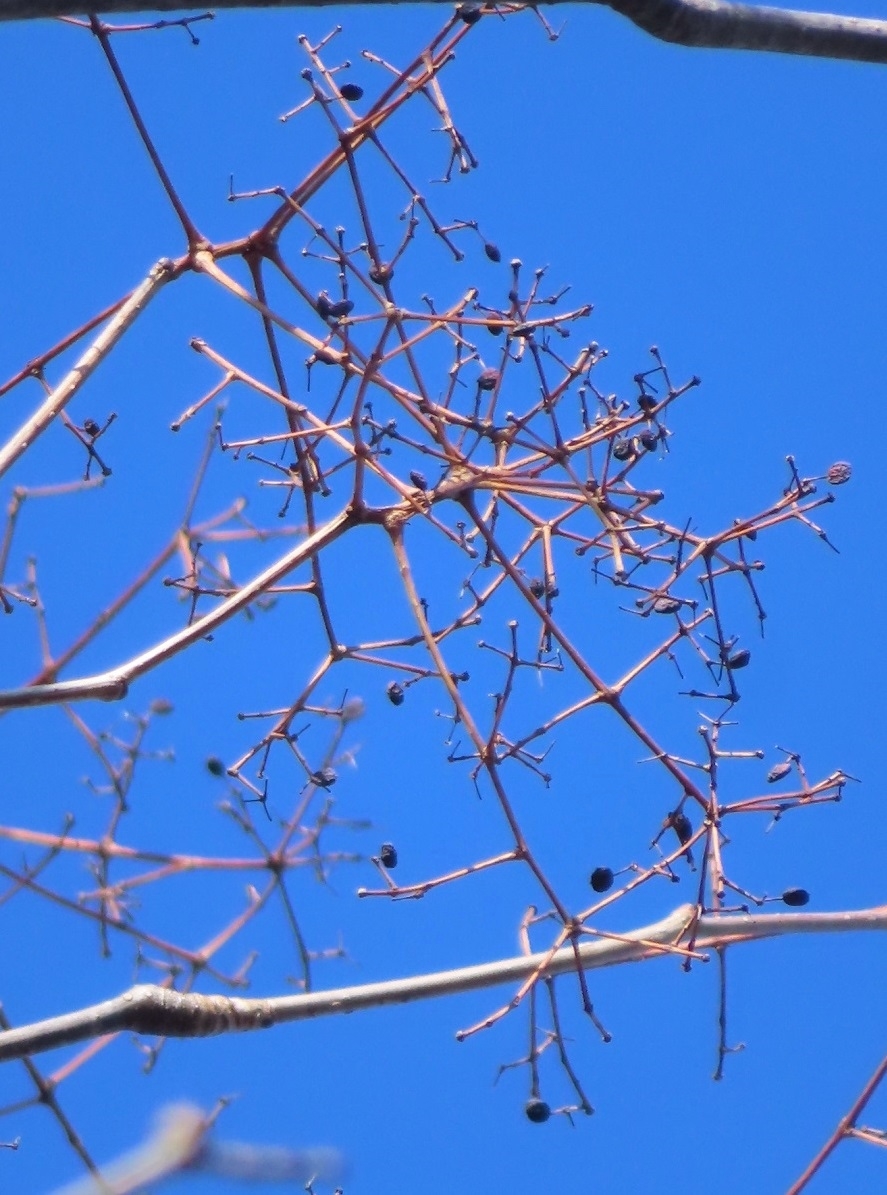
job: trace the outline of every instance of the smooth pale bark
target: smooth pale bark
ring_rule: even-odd
[[[697,916],[695,905],[682,905],[658,923],[619,934],[609,932],[551,952],[541,952],[451,970],[338,989],[252,999],[213,994],[182,993],[150,984],[137,985],[115,998],[33,1024],[0,1031],[0,1063],[120,1031],[175,1037],[200,1037],[272,1027],[284,1023],[445,996],[512,983],[566,974],[580,967],[585,971],[670,956],[685,959],[689,948],[694,952],[730,947],[777,936],[887,930],[887,906],[834,913],[758,913]]]
[[[887,21],[728,3],[723,0],[571,0],[577,2],[605,4],[657,38],[685,46],[754,50],[878,63],[887,63]],[[73,0],[0,0],[0,20],[30,19],[68,15],[82,15],[83,9]],[[218,0],[212,8],[300,7],[311,8],[331,6],[342,7],[341,0],[303,0],[297,7],[267,0],[252,4],[237,0]],[[146,11],[137,0],[114,0],[101,11],[108,14]],[[182,11],[176,0],[160,0],[150,11],[169,12]],[[388,8],[374,0],[349,0],[354,6],[370,4]],[[444,0],[419,0],[448,8],[452,6]]]

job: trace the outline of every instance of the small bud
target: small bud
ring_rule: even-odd
[[[398,858],[397,851],[393,844],[385,842],[381,847],[379,856],[381,864],[388,869],[393,869],[397,866]]]
[[[173,704],[168,699],[159,698],[152,701],[150,705],[150,712],[155,715],[162,716],[168,715],[172,713],[174,709]]]
[[[794,907],[801,907],[805,905],[809,902],[810,896],[807,890],[800,888],[791,888],[784,891],[782,895],[782,900],[787,906]]]
[[[843,484],[850,480],[852,473],[852,467],[849,462],[839,461],[830,466],[826,474],[827,481],[832,485],[838,485]]]
[[[525,1114],[530,1121],[537,1124],[545,1123],[550,1118],[551,1112],[549,1105],[537,1096],[527,1101],[525,1108]]]
[[[347,701],[342,711],[342,722],[348,723],[359,719],[364,716],[366,709],[365,703],[361,697],[355,697]]]
[[[391,280],[394,274],[393,268],[385,262],[377,267],[374,267],[369,270],[369,278],[375,283],[380,285]]]
[[[592,872],[590,878],[590,884],[593,890],[598,893],[606,892],[612,886],[614,879],[614,872],[608,867],[597,867]]]
[[[681,607],[682,602],[678,599],[670,596],[661,596],[654,601],[652,609],[656,614],[672,614],[677,612]]]

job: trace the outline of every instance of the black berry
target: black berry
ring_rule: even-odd
[[[614,879],[614,872],[608,867],[597,867],[592,872],[590,878],[590,884],[593,890],[598,893],[606,892],[612,886]]]
[[[546,1122],[549,1119],[551,1112],[549,1105],[537,1096],[527,1101],[525,1108],[525,1113],[527,1117],[531,1122],[539,1124]]]

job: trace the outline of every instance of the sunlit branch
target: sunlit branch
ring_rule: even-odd
[[[658,922],[615,938],[598,939],[563,948],[550,958],[544,952],[402,979],[297,995],[252,999],[178,992],[150,984],[136,985],[119,997],[67,1014],[0,1033],[0,1061],[18,1058],[109,1033],[123,1031],[175,1037],[198,1037],[270,1027],[277,1024],[450,995],[522,980],[541,968],[541,978],[575,971],[577,956],[584,971],[660,957],[690,938],[696,949],[710,949],[793,934],[887,930],[887,906],[836,913],[696,915],[695,905],[683,905]]]
[[[89,699],[118,700],[125,696],[132,681],[206,636],[244,609],[295,568],[311,560],[315,554],[338,538],[355,520],[347,509],[329,521],[211,611],[161,642],[115,668],[91,677],[0,691],[0,709],[20,708]]]
[[[764,51],[877,63],[887,62],[887,21],[729,3],[724,0],[578,0],[587,3],[604,3],[656,38],[685,46]],[[32,19],[82,13],[72,0],[0,0],[0,20]],[[113,13],[141,11],[139,0],[109,0],[104,12]],[[237,0],[219,0],[215,8],[236,8],[279,7],[273,4],[252,4]],[[154,7],[160,11],[175,11],[181,6],[174,0],[156,0]],[[315,8],[331,5],[335,0],[304,0],[300,7]],[[366,5],[368,0],[349,0]],[[433,4],[442,0],[424,0]]]
[[[162,259],[151,270],[145,279],[131,294],[68,373],[49,395],[40,407],[10,438],[0,451],[0,477],[33,445],[36,440],[52,423],[151,300],[172,275],[173,264],[167,259]]]
[[[658,39],[686,46],[762,51],[879,63],[887,62],[887,21],[805,11],[729,3],[724,0],[602,0],[606,4]]]

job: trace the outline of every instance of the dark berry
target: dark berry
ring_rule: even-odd
[[[423,491],[427,490],[428,486],[427,480],[424,474],[417,470],[412,470],[409,475],[412,484],[418,489]]]
[[[525,1114],[530,1121],[537,1124],[545,1123],[549,1119],[551,1112],[549,1105],[537,1096],[527,1101],[525,1108]]]
[[[785,904],[792,907],[800,907],[805,905],[809,902],[810,896],[807,890],[800,888],[792,888],[784,891],[782,895],[782,899]]]
[[[354,301],[343,299],[329,304],[328,315],[334,318],[343,318],[350,314],[354,307]]]
[[[364,95],[364,89],[356,84],[352,83],[344,83],[340,88],[340,93],[343,99],[349,102],[359,101]]]
[[[484,244],[484,251],[489,260],[495,263],[499,263],[501,260],[501,253],[499,249],[495,244],[488,242]]]
[[[615,439],[612,446],[612,452],[615,459],[623,462],[629,460],[633,454],[633,448],[630,440],[624,437]]]
[[[496,388],[499,378],[499,372],[494,368],[487,368],[481,372],[477,380],[478,389],[482,391],[490,391]]]
[[[674,812],[670,817],[670,822],[681,844],[684,845],[692,836],[692,825],[688,816],[682,812]]]
[[[404,688],[398,683],[393,681],[388,684],[386,689],[386,693],[389,700],[394,706],[398,706],[402,705],[405,699]]]
[[[472,25],[478,22],[482,16],[482,6],[478,4],[466,3],[461,3],[456,5],[455,13],[466,25]]]
[[[388,869],[392,869],[397,866],[398,858],[397,851],[393,844],[389,843],[384,843],[381,847],[379,857],[382,864]]]
[[[612,886],[614,879],[614,872],[608,867],[597,867],[592,872],[590,878],[590,884],[593,890],[598,893],[606,892]]]
[[[213,776],[220,777],[225,774],[225,767],[222,761],[217,757],[211,756],[206,761],[206,765],[207,769]]]
[[[647,451],[651,451],[655,450],[659,442],[659,436],[653,429],[645,429],[639,436],[639,440],[642,445]]]
[[[728,657],[724,662],[727,669],[732,671],[744,668],[749,664],[751,655],[749,649],[741,649]]]

